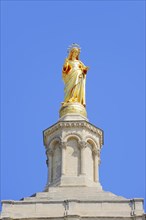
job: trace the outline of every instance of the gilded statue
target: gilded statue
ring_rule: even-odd
[[[64,90],[64,101],[62,104],[62,106],[64,106],[70,103],[79,103],[85,107],[86,105],[85,97],[85,93],[86,75],[89,68],[82,63],[79,58],[80,52],[80,48],[78,44],[73,44],[69,47],[68,52],[68,56],[65,60],[62,71],[62,77],[65,85]]]

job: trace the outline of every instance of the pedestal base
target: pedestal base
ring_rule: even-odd
[[[77,177],[70,176],[66,176],[62,175],[61,178],[57,179],[56,181],[51,184],[50,184],[45,187],[45,191],[49,191],[49,188],[52,187],[67,187],[69,190],[69,187],[93,187],[95,188],[96,186],[96,191],[102,191],[102,187],[100,183],[101,182],[96,182],[89,180],[85,175],[75,176]]]
[[[69,113],[63,116],[59,119],[60,122],[69,121],[87,121],[88,123],[88,119],[82,115],[81,115],[74,113]]]
[[[68,103],[63,105],[60,110],[59,115],[61,117],[65,116],[67,114],[72,114],[72,113],[77,115],[81,115],[86,118],[87,116],[86,108],[81,104],[77,102],[73,103]]]

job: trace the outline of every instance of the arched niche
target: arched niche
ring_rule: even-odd
[[[78,137],[74,135],[72,136],[70,135],[67,139],[66,156],[66,175],[71,176],[78,176],[80,174],[81,164],[80,166],[81,160],[81,154],[79,145],[78,141],[79,143],[79,139]]]
[[[89,180],[90,179],[92,182],[94,179],[94,159],[93,152],[94,146],[93,142],[88,140],[87,143],[85,150],[85,155],[84,153],[85,159],[85,166],[86,174]]]
[[[53,182],[58,179],[61,175],[61,153],[60,142],[56,141],[58,142],[55,141],[53,142],[51,147],[52,147],[53,154],[52,159],[52,180]]]
[[[54,146],[56,146],[56,144],[59,144],[60,146],[61,140],[59,137],[54,137],[53,140],[52,138],[48,144],[48,148],[51,150],[53,150]]]
[[[77,133],[73,133],[75,132],[71,133],[70,133],[65,136],[64,137],[64,141],[67,142],[70,138],[74,138],[78,141],[81,141],[82,139],[81,135],[80,135]]]
[[[94,152],[98,147],[98,143],[94,140],[93,139],[93,138],[88,137],[86,140],[86,141],[91,147],[92,152]]]

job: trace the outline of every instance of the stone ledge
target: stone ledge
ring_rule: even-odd
[[[50,203],[54,204],[58,203],[59,204],[64,202],[65,201],[71,202],[82,203],[125,203],[130,204],[131,200],[127,199],[119,200],[101,200],[103,201],[96,199],[98,200],[83,200],[75,199],[59,200],[43,200],[42,202],[38,196],[36,200],[32,201],[28,199],[29,197],[27,198],[26,196],[26,199],[21,201],[11,200],[2,200],[1,204],[13,204],[11,205],[20,204],[32,204],[37,203],[52,204]],[[143,202],[143,199],[139,199],[137,200],[139,201],[135,200],[137,202]]]
[[[67,215],[63,217],[45,217],[41,218],[43,217],[38,218],[40,217],[36,218],[37,217],[33,218],[29,218],[31,217],[25,218],[27,217],[23,218],[22,216],[21,220],[68,220],[66,219],[71,220],[82,220],[80,219],[85,220],[114,220],[112,219],[117,220],[131,220],[134,218],[132,217],[123,217],[119,216],[118,218],[118,216],[113,218],[114,217],[101,216],[103,217],[92,217],[88,216],[86,217],[82,217],[78,215]],[[134,219],[137,220],[145,220],[146,218],[146,216],[145,215],[141,215],[139,216],[135,216]],[[21,218],[11,218],[7,217],[9,218],[0,218],[2,220],[18,220]]]

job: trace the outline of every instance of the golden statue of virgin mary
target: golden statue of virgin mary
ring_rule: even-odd
[[[84,109],[86,105],[85,98],[85,91],[86,75],[89,68],[90,67],[85,66],[79,59],[80,52],[80,48],[79,45],[75,44],[72,44],[69,48],[68,50],[69,54],[67,58],[65,60],[62,71],[62,77],[65,85],[64,90],[64,102],[62,102],[62,107],[60,111],[65,110],[63,114],[63,115],[67,113],[76,113],[80,111],[80,114],[83,110],[85,112],[86,110]],[[84,117],[86,114],[87,113],[83,113]]]

